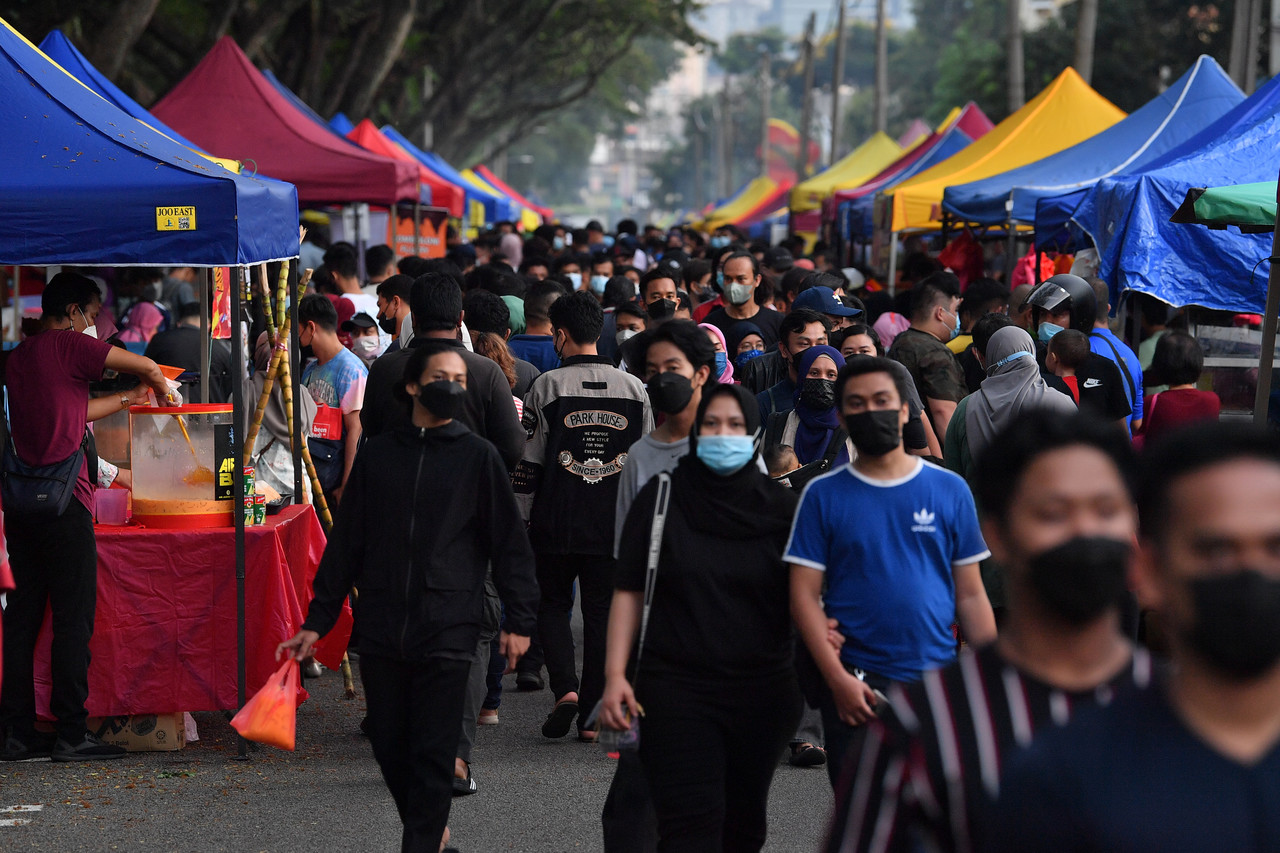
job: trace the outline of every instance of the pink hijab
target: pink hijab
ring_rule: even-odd
[[[711,333],[719,340],[722,350],[726,355],[726,367],[723,373],[717,381],[721,384],[734,384],[734,369],[733,360],[728,357],[728,353],[727,342],[722,332],[717,326],[707,323],[701,323],[698,327]]]
[[[135,304],[130,310],[127,316],[127,327],[119,334],[119,340],[126,343],[148,343],[156,333],[159,326],[163,321],[163,315],[153,303],[144,301]]]
[[[910,327],[910,321],[904,316],[895,312],[885,312],[874,322],[873,327],[885,351],[889,349],[898,334]]]
[[[500,249],[505,256],[510,266],[515,270],[519,270],[522,262],[523,248],[523,242],[520,236],[514,233],[510,233],[502,236],[500,240]]]

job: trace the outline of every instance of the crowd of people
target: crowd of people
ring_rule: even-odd
[[[481,790],[471,759],[478,725],[498,724],[506,673],[519,691],[549,690],[541,737],[618,741],[620,758],[602,823],[607,851],[761,850],[769,789],[779,763],[825,768],[836,799],[827,850],[1277,850],[1280,785],[1280,442],[1270,432],[1219,422],[1220,400],[1200,387],[1205,353],[1166,307],[1140,306],[1147,338],[1127,342],[1113,332],[1108,284],[1066,272],[1010,290],[997,278],[960,279],[924,251],[909,255],[895,293],[824,246],[752,242],[730,225],[709,234],[621,221],[614,230],[546,225],[522,236],[507,222],[464,243],[452,232],[445,258],[397,258],[386,245],[358,252],[313,233],[303,247],[320,262],[298,310],[310,451],[335,520],[303,629],[279,649],[305,662],[350,595],[356,614],[353,647],[369,704],[364,730],[403,820],[405,851],[443,847],[451,798]],[[5,618],[4,759],[106,751],[83,738],[82,658],[54,650],[57,746],[37,740],[28,689],[34,610],[84,594],[35,587],[10,596]],[[58,421],[58,447],[36,453],[32,409],[9,361],[13,446],[40,464],[66,455],[100,405]],[[49,536],[70,549],[88,521],[82,512],[34,532],[6,522],[19,591]],[[91,328],[102,301],[77,278],[46,290],[47,330]],[[150,360],[84,340],[64,382],[78,390],[109,366],[155,383]],[[163,342],[162,287],[133,305],[124,325],[157,349]],[[269,458],[271,474],[291,484],[290,455]],[[178,333],[193,297],[174,288]],[[582,613],[581,666],[570,621],[575,604]],[[256,336],[260,369],[271,351]]]

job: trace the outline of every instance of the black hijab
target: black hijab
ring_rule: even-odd
[[[799,498],[793,491],[770,480],[756,465],[760,450],[742,469],[724,477],[710,470],[696,455],[697,437],[707,409],[712,401],[721,396],[732,396],[742,408],[749,435],[760,436],[759,406],[754,395],[742,386],[727,384],[703,385],[703,394],[689,438],[689,452],[680,460],[673,475],[672,494],[675,508],[692,528],[700,532],[735,538],[755,538],[789,532]]]

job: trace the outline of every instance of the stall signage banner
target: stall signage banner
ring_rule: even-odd
[[[234,499],[234,479],[237,470],[236,459],[232,446],[233,438],[233,424],[214,424],[214,452],[217,475],[214,499],[220,501]]]
[[[156,231],[180,231],[197,230],[196,206],[178,206],[174,207],[155,207],[156,217]]]
[[[393,211],[388,218],[387,233],[387,243],[392,246],[399,258],[417,255],[426,258],[441,258],[445,256],[446,248],[446,232],[448,221],[448,211],[442,208],[422,208],[420,214],[420,227],[417,235],[418,239],[415,247],[414,216],[410,213]]]
[[[211,303],[211,318],[210,322],[211,338],[215,340],[229,340],[231,336],[231,303],[229,285],[230,276],[228,268],[214,268],[213,273],[214,285],[213,290],[213,299]]]

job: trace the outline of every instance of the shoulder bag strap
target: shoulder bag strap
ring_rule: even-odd
[[[1135,405],[1135,398],[1137,393],[1136,385],[1128,367],[1127,363],[1121,355],[1115,345],[1107,336],[1092,332],[1089,337],[1103,340],[1110,348],[1115,357],[1114,361],[1125,380],[1128,391],[1128,399],[1131,405]]]
[[[657,475],[658,487],[651,527],[641,622],[636,653],[636,665],[635,674],[638,678],[639,667],[649,622],[660,555],[671,488],[671,477],[669,473],[664,472]]]

